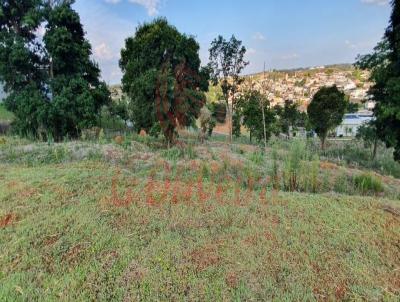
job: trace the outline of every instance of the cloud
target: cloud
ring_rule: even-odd
[[[348,40],[346,40],[345,43],[346,46],[351,49],[357,48],[357,45],[353,43]]]
[[[247,54],[249,55],[253,55],[257,53],[258,52],[254,49],[253,48],[249,48],[248,50],[247,48]]]
[[[263,41],[265,40],[265,36],[261,33],[260,32],[256,32],[253,36],[253,38],[254,40]]]
[[[94,47],[94,55],[96,59],[101,60],[111,60],[116,58],[117,57],[115,53],[111,50],[110,46],[104,42],[101,42],[101,43],[95,46]]]
[[[374,5],[384,6],[389,4],[389,0],[361,0],[362,3]]]
[[[159,13],[160,1],[161,0],[127,0],[131,3],[136,4],[142,6],[146,9],[149,16],[154,16],[158,14]],[[105,2],[112,4],[116,4],[122,1],[123,0],[105,0]]]
[[[296,53],[292,53],[294,54],[290,54],[281,56],[281,59],[284,60],[295,60],[299,58],[299,55]]]
[[[121,73],[119,69],[119,61],[121,49],[125,44],[125,39],[133,35],[138,24],[138,20],[125,20],[116,14],[106,5],[96,0],[85,0],[81,1],[77,1],[74,8],[79,11],[83,25],[93,49],[93,59],[98,62],[101,70],[103,79],[110,84],[120,83],[121,79]]]

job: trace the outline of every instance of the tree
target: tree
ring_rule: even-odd
[[[373,53],[366,55],[358,56],[355,65],[358,68],[371,71],[370,79],[374,84],[369,91],[370,96],[374,101],[385,98],[385,84],[387,76],[387,70],[390,63],[389,58],[389,45],[388,41],[385,37],[374,49]],[[359,129],[357,136],[362,139],[369,145],[373,143],[374,147],[372,157],[375,158],[376,156],[378,141],[379,137],[384,137],[385,122],[375,116],[374,121],[369,124],[365,125]],[[375,114],[377,112],[374,108]]]
[[[199,118],[200,124],[200,132],[199,137],[201,142],[203,143],[207,135],[210,128],[210,123],[212,123],[212,116],[211,111],[206,107],[208,106],[205,106],[201,109]]]
[[[14,126],[21,134],[39,136],[51,136],[57,140],[61,140],[65,136],[75,137],[79,136],[82,129],[91,127],[96,124],[99,111],[103,105],[108,103],[110,99],[108,90],[105,84],[99,80],[100,72],[96,64],[91,61],[91,46],[84,36],[84,32],[78,15],[71,7],[73,0],[55,1],[34,0],[16,1],[1,1],[0,22],[0,78],[5,84],[5,88],[8,95],[5,101],[6,107],[16,115]],[[46,32],[42,40],[36,33],[40,26],[45,25]]]
[[[344,93],[338,90],[336,86],[330,87],[323,87],[315,94],[307,110],[310,123],[321,140],[321,146],[324,151],[325,149],[325,142],[329,131],[340,125],[343,119],[348,103],[347,99]]]
[[[370,147],[373,146],[372,155],[372,161],[376,158],[379,139],[379,135],[377,130],[375,121],[373,120],[368,123],[363,125],[358,129],[356,137],[357,139],[361,139],[363,140],[366,147]]]
[[[349,113],[354,113],[358,111],[359,109],[359,107],[357,103],[348,102],[348,107],[346,108],[346,112]]]
[[[91,60],[91,46],[85,35],[78,13],[71,8],[72,1],[64,1],[53,7],[49,8],[47,19],[46,32],[44,36],[44,40],[51,63],[49,72],[51,92],[47,123],[52,135],[58,140],[67,135],[74,137],[79,136],[82,129],[89,128],[96,125],[98,115],[102,107],[110,102],[110,94],[105,83],[99,80],[100,76],[100,71],[96,63]]]
[[[199,117],[200,111],[206,100],[204,92],[208,90],[209,71],[205,68],[200,68],[199,46],[194,38],[181,33],[174,27],[169,24],[166,19],[159,18],[150,23],[146,23],[138,27],[134,36],[127,39],[125,43],[125,47],[121,52],[120,66],[123,72],[122,84],[123,90],[130,99],[130,103],[132,114],[132,120],[137,131],[144,129],[148,132],[155,123],[159,122],[168,144],[173,143],[177,126],[189,126]]]
[[[298,104],[294,102],[291,100],[285,100],[283,108],[278,105],[274,108],[276,112],[279,117],[279,123],[281,127],[282,132],[286,134],[288,137],[290,134],[290,128],[294,129],[298,126],[301,115],[298,109]],[[281,108],[277,108],[277,106],[279,107]]]
[[[275,120],[275,115],[274,111],[270,107],[270,103],[263,94],[255,90],[251,90],[245,91],[243,95],[238,99],[238,109],[237,111],[243,119],[243,124],[249,131],[251,137],[254,137],[260,142],[264,140],[268,140],[271,136],[274,128]],[[261,106],[264,106],[263,111],[261,107]]]
[[[246,52],[246,48],[242,45],[242,41],[238,40],[233,35],[229,41],[225,40],[222,36],[218,36],[211,44],[209,60],[210,60],[209,66],[212,73],[211,78],[214,85],[221,85],[222,93],[225,100],[227,109],[231,118],[229,126],[230,133],[229,134],[230,141],[232,142],[233,128],[233,118],[235,114],[236,106],[236,95],[239,86],[244,80],[239,76],[243,70],[249,63],[244,60],[244,56]],[[232,108],[229,111],[229,100],[231,99]]]
[[[45,50],[42,44],[39,42],[35,33],[44,19],[44,7],[42,1],[38,0],[28,0],[24,1],[12,0],[7,1],[1,1],[0,8],[0,80],[4,85],[4,89],[7,95],[4,101],[6,108],[15,114],[14,128],[22,134],[27,135],[36,135],[46,116],[45,110],[47,102],[46,103],[45,90],[46,72],[44,66],[46,62],[45,57]]]
[[[368,68],[372,70],[371,75],[371,80],[375,83],[369,93],[376,102],[376,106],[374,110],[376,131],[380,138],[386,143],[387,147],[394,147],[394,156],[395,160],[400,161],[400,71],[400,1],[395,0],[391,2],[393,9],[389,26],[382,41],[376,46],[373,53],[368,55],[359,57],[357,65],[361,68]]]

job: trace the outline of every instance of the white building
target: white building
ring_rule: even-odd
[[[336,137],[355,137],[357,134],[359,128],[373,119],[373,113],[370,111],[360,111],[356,113],[346,114],[345,115],[344,119],[341,125],[337,127],[335,131],[336,133]]]

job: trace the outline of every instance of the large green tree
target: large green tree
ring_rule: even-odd
[[[99,80],[100,72],[96,64],[91,61],[91,46],[85,38],[79,16],[71,7],[73,0],[55,1],[41,0],[7,1],[0,1],[0,80],[5,83],[5,89],[8,95],[5,101],[6,107],[16,115],[14,126],[21,134],[38,136],[42,134],[52,136],[58,140],[66,136],[77,137],[82,129],[94,126],[101,106],[108,103],[110,99],[106,85]],[[37,34],[39,27],[46,25],[44,39]]]
[[[211,77],[214,85],[220,85],[222,90],[223,97],[226,102],[226,107],[232,110],[227,110],[231,119],[229,124],[230,136],[230,140],[232,143],[233,128],[234,118],[238,118],[235,114],[237,103],[236,95],[239,87],[243,80],[243,79],[240,75],[243,70],[249,63],[244,58],[247,49],[242,45],[242,41],[238,40],[234,35],[228,41],[221,36],[218,36],[211,44],[209,60],[210,60],[209,67],[212,72]],[[231,100],[231,108],[229,105],[229,100]]]
[[[384,141],[388,147],[394,147],[394,158],[400,162],[400,1],[396,0],[391,2],[393,9],[389,26],[383,39],[375,48],[372,54],[360,57],[357,64],[362,68],[366,68],[372,70],[371,75],[371,80],[375,83],[369,92],[376,102],[376,106],[374,110],[375,118],[375,128],[380,139]]]
[[[46,62],[45,57],[45,50],[42,44],[39,42],[35,33],[38,29],[44,18],[44,6],[41,0],[12,0],[6,1],[4,0],[0,2],[0,79],[4,86],[5,91],[7,95],[5,102],[7,109],[13,112],[15,116],[15,125],[21,134],[36,134],[37,129],[39,129],[46,115],[46,101],[44,88],[47,75],[44,67]]]
[[[315,131],[321,140],[321,144],[323,151],[325,148],[325,143],[329,131],[341,124],[347,107],[348,107],[348,100],[344,93],[338,90],[336,86],[330,87],[323,87],[316,93],[308,107],[307,112],[309,117],[309,121]]]
[[[174,27],[169,24],[166,19],[160,18],[150,23],[146,23],[138,27],[134,36],[127,39],[124,48],[121,52],[120,66],[123,72],[122,84],[123,91],[131,98],[132,120],[137,131],[144,129],[148,132],[156,122],[160,123],[165,137],[170,144],[174,141],[176,126],[188,126],[194,123],[206,101],[204,92],[208,90],[209,70],[200,67],[199,46],[194,38],[181,33]]]
[[[56,139],[60,139],[67,135],[78,136],[81,130],[95,126],[101,108],[110,102],[110,96],[106,84],[100,80],[100,70],[91,58],[92,51],[91,46],[85,35],[78,13],[71,8],[72,1],[62,1],[48,9],[46,32],[44,40],[49,58],[49,71],[51,94],[51,100],[48,112],[47,125]]]

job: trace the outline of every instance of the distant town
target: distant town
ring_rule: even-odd
[[[243,86],[252,85],[254,89],[267,94],[272,105],[283,105],[285,100],[292,100],[298,103],[300,110],[305,111],[317,91],[322,87],[335,85],[348,95],[350,102],[358,104],[368,110],[374,109],[374,103],[368,99],[368,91],[373,84],[368,81],[370,74],[368,71],[355,69],[352,65],[332,65],[330,66],[322,66],[305,69],[281,71],[271,71],[247,76]]]

